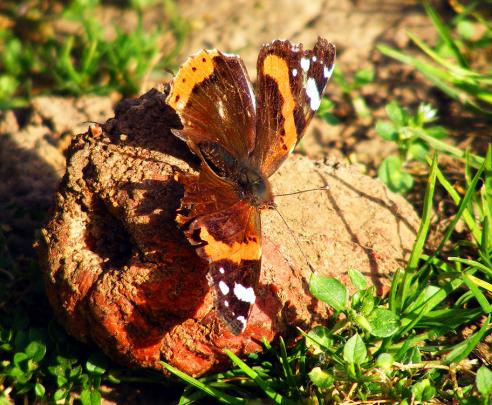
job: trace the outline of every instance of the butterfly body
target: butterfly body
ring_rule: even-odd
[[[191,244],[196,247],[197,254],[208,263],[208,279],[215,296],[216,311],[231,331],[237,335],[245,330],[251,309],[255,302],[261,266],[261,232],[260,209],[275,207],[269,179],[299,141],[319,104],[324,89],[333,69],[335,56],[335,46],[320,37],[312,50],[304,50],[301,44],[277,40],[262,47],[258,56],[257,69],[258,79],[255,93],[241,58],[214,50],[201,50],[184,62],[174,79],[166,102],[177,111],[184,128],[172,131],[202,160],[198,176],[180,175],[185,191],[176,220]]]
[[[265,177],[258,168],[253,167],[248,160],[238,160],[218,143],[207,141],[197,145],[203,159],[213,171],[218,176],[227,180],[234,188],[239,199],[247,201],[253,206],[259,209],[274,206],[273,196],[268,178]]]

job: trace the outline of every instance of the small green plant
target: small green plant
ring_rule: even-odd
[[[352,80],[347,79],[344,74],[339,68],[335,68],[333,75],[333,80],[340,88],[344,98],[352,107],[358,117],[363,118],[367,118],[371,116],[371,112],[363,96],[360,91],[362,87],[374,81],[375,75],[375,71],[372,69],[361,69],[355,72]],[[332,112],[335,106],[335,103],[327,97],[323,97],[319,108],[317,114],[320,118],[332,125],[335,125],[339,123],[338,118]]]
[[[335,69],[333,75],[334,82],[340,87],[345,98],[352,106],[358,117],[363,118],[367,118],[371,116],[371,113],[363,96],[360,91],[362,87],[374,81],[375,75],[374,69],[370,68],[366,69],[360,69],[355,72],[352,80],[347,79],[344,74],[340,69]]]
[[[112,374],[107,372],[107,359],[98,352],[91,355],[84,361],[82,353],[73,349],[78,346],[68,341],[66,335],[52,323],[49,328],[37,328],[22,326],[17,319],[10,329],[0,325],[0,387],[6,400],[10,398],[24,398],[30,402],[37,400],[44,401],[67,402],[74,393],[79,394],[82,404],[98,404],[101,400],[100,386],[102,381],[115,383],[119,382]]]
[[[485,48],[492,46],[492,26],[476,9],[480,2],[476,1],[469,6],[462,13],[458,14],[453,22],[454,28],[448,27],[428,2],[424,3],[425,9],[439,35],[440,42],[433,48],[427,44],[414,34],[407,33],[411,39],[425,55],[425,57],[414,57],[383,44],[378,45],[379,51],[388,56],[415,67],[436,86],[447,95],[480,113],[492,115],[492,75],[489,68],[485,67],[482,72],[472,68],[470,63],[471,55],[482,53]],[[475,31],[483,33],[478,38],[474,38]]]
[[[333,114],[333,110],[335,106],[335,103],[327,97],[323,97],[321,100],[320,106],[317,112],[316,111],[316,115],[325,121],[332,125],[336,125],[339,123],[339,119]]]
[[[114,39],[108,39],[105,31],[95,16],[95,11],[100,1],[72,0],[64,7],[57,11],[51,10],[47,17],[42,10],[30,5],[28,26],[41,26],[45,28],[38,33],[28,33],[26,38],[18,35],[19,28],[26,25],[25,16],[17,14],[16,7],[9,7],[10,1],[0,8],[0,15],[3,13],[11,23],[5,28],[0,28],[0,48],[3,57],[0,63],[0,108],[7,109],[26,105],[32,94],[41,93],[77,95],[88,94],[108,94],[115,91],[125,96],[137,94],[141,89],[142,84],[155,74],[173,66],[173,60],[182,45],[188,30],[188,25],[179,15],[175,5],[170,0],[160,1],[167,17],[167,24],[151,29],[142,25],[143,8],[148,4],[147,0],[130,2],[139,20],[136,27],[131,33],[116,27]],[[66,22],[81,28],[70,34],[56,32],[55,22]],[[168,44],[162,41],[168,31],[172,37]]]
[[[412,175],[405,170],[405,163],[412,161],[417,161],[424,162],[428,156],[430,149],[429,143],[424,140],[422,136],[426,139],[431,138],[437,140],[444,139],[447,135],[447,131],[444,127],[431,124],[437,120],[437,111],[427,104],[420,104],[415,115],[411,115],[408,111],[400,106],[395,100],[386,105],[386,112],[389,120],[377,120],[375,128],[377,133],[385,140],[396,142],[398,146],[399,156],[387,156],[381,164],[378,170],[378,177],[393,191],[403,193],[409,191],[413,187],[414,181]]]
[[[98,352],[88,355],[87,349],[70,338],[52,319],[53,315],[46,300],[42,283],[40,270],[35,262],[21,266],[10,256],[6,240],[0,229],[0,302],[0,404],[10,403],[22,400],[27,403],[69,402],[75,394],[80,395],[81,403],[94,405],[99,403],[101,382],[118,383],[113,371],[107,371],[107,359]]]

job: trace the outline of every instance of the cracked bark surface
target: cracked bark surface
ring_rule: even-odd
[[[232,335],[216,316],[213,307],[213,297],[206,280],[207,267],[197,256],[176,225],[175,217],[184,189],[175,179],[176,173],[196,173],[199,161],[189,151],[186,145],[171,134],[170,128],[179,126],[179,120],[164,102],[165,90],[153,90],[135,100],[125,100],[116,107],[115,117],[74,138],[68,152],[66,173],[58,189],[51,219],[42,232],[40,254],[48,296],[58,318],[70,334],[82,341],[94,341],[111,357],[124,364],[161,370],[160,360],[164,360],[195,377],[225,367],[230,363],[222,350],[227,347],[239,355],[261,350],[261,337],[271,341],[278,335],[295,334],[295,325],[305,329],[324,320],[330,313],[329,308],[312,297],[308,290],[310,271],[290,232],[275,211],[262,211],[263,259],[259,290],[246,332],[238,336]],[[271,178],[274,193],[279,194],[329,185],[329,189],[276,198],[280,211],[299,240],[302,250],[319,274],[337,277],[348,285],[347,271],[351,267],[358,269],[375,285],[379,295],[387,290],[390,274],[403,264],[415,237],[418,219],[412,207],[400,196],[392,193],[380,182],[358,172],[356,168],[331,162],[314,161],[293,154]]]

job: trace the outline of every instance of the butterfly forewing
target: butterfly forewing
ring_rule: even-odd
[[[167,99],[167,103],[176,110],[183,126],[183,130],[174,130],[177,136],[188,142],[191,148],[196,152],[200,144],[205,141],[218,143],[237,158],[245,158],[254,147],[255,127],[255,100],[251,84],[242,60],[237,55],[226,55],[216,50],[201,50],[185,62],[181,67],[173,81],[172,87]]]
[[[256,96],[257,100],[256,143],[251,159],[267,177],[273,174],[302,137],[305,129],[320,104],[322,94],[333,70],[335,55],[335,47],[323,38],[319,38],[312,50],[304,50],[302,44],[295,44],[288,41],[277,40],[262,47],[259,54],[257,64],[257,83]]]

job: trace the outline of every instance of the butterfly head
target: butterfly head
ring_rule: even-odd
[[[267,178],[254,168],[249,166],[244,166],[239,172],[238,184],[240,188],[241,197],[249,201],[254,206],[261,209],[266,208],[273,207],[275,204],[273,200],[273,196],[270,184]]]

